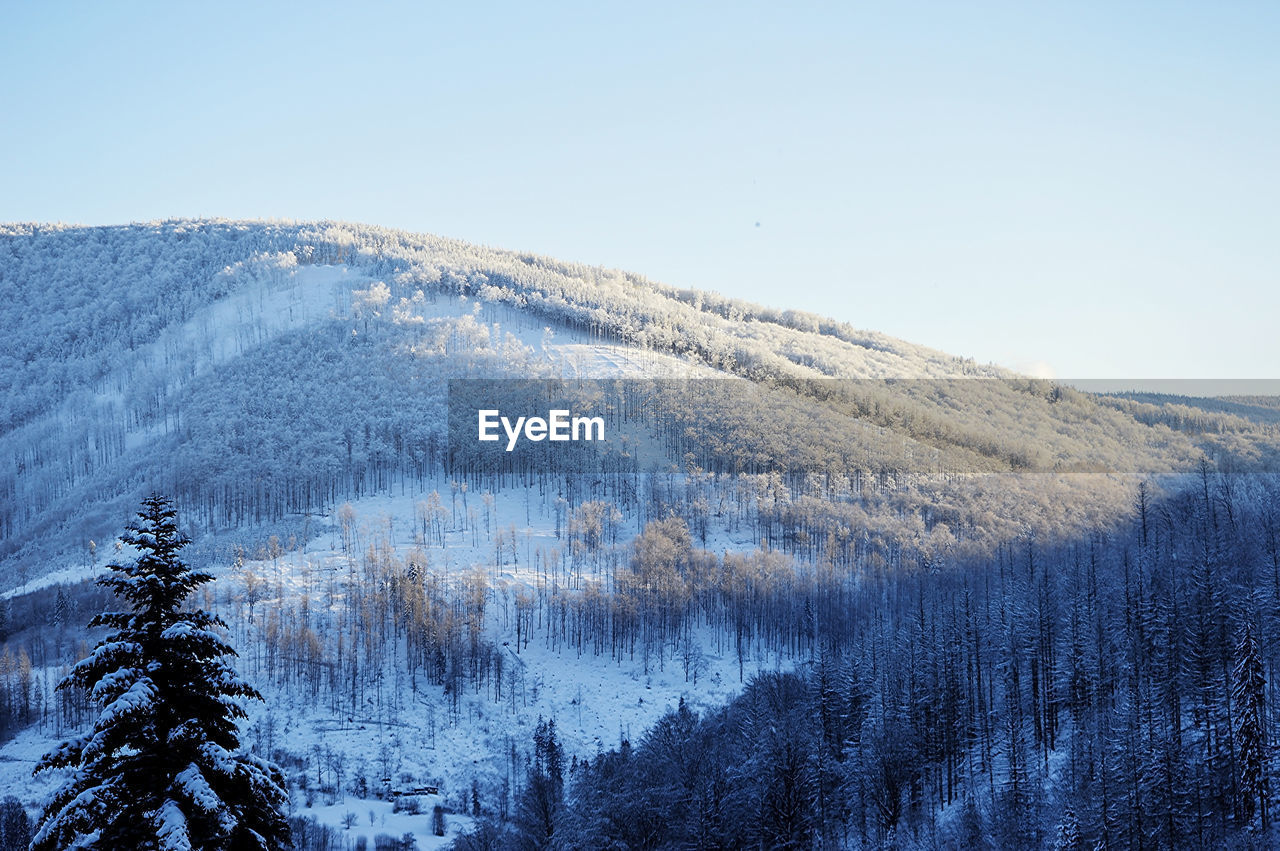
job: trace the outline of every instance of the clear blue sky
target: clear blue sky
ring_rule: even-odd
[[[1025,368],[1039,361],[1066,377],[1277,377],[1280,360],[1280,3],[1151,3],[605,4],[575,4],[154,4],[6,3],[0,37],[0,220],[118,223],[172,216],[335,218],[405,228],[636,271],[654,279],[819,312],[953,352]]]

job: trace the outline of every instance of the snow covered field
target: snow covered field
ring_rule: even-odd
[[[695,710],[719,707],[741,690],[738,659],[724,634],[701,625],[690,630],[692,647],[668,644],[661,654],[616,660],[548,642],[546,626],[536,621],[526,643],[516,641],[509,615],[512,596],[554,581],[546,566],[567,544],[556,536],[555,503],[532,488],[500,490],[490,501],[479,494],[464,495],[472,511],[468,522],[462,494],[454,495],[459,529],[446,520],[443,542],[422,539],[422,502],[433,489],[450,508],[450,482],[425,482],[420,492],[360,499],[314,523],[314,537],[290,550],[249,552],[242,564],[215,563],[216,584],[205,602],[229,621],[232,643],[241,650],[237,668],[263,692],[266,701],[249,703],[245,739],[265,752],[286,753],[295,813],[335,828],[346,838],[412,832],[426,849],[432,805],[445,805],[450,837],[468,822],[473,784],[479,787],[486,812],[497,806],[493,798],[519,781],[538,719],[554,719],[568,758],[588,758],[641,734],[682,700]],[[485,576],[488,598],[484,635],[505,652],[509,674],[502,697],[468,688],[454,704],[443,688],[407,674],[394,657],[375,661],[381,670],[362,675],[378,685],[359,708],[339,707],[268,677],[261,658],[273,610],[296,609],[303,599],[319,615],[332,588],[338,589],[331,605],[339,608],[357,545],[389,544],[393,558],[425,553],[429,571],[448,582],[479,571]],[[32,806],[51,790],[55,777],[29,778],[34,763],[51,744],[50,736],[29,730],[0,748],[0,785],[18,792]],[[391,802],[373,799],[376,792],[435,785],[439,794],[422,798],[423,814],[391,813]],[[778,654],[758,651],[745,661],[745,680],[759,672],[790,669],[792,663]],[[754,550],[749,540],[720,529],[708,540],[708,549]],[[516,530],[515,559],[508,545],[495,558],[495,537]],[[250,615],[246,599],[246,574],[262,589]],[[601,565],[579,565],[584,582],[604,577]],[[356,775],[365,778],[367,797],[349,791]],[[634,522],[618,534],[624,545],[638,530]],[[57,577],[84,576],[84,567],[56,572]],[[60,674],[47,669],[39,674],[52,683]]]

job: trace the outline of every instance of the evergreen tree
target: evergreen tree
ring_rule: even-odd
[[[522,847],[532,849],[555,848],[554,835],[564,807],[564,752],[556,733],[554,720],[545,720],[539,717],[534,737],[535,750],[528,774],[526,786],[519,798],[516,818]]]
[[[0,804],[0,851],[16,851],[27,848],[31,840],[31,828],[30,821],[25,810],[20,801],[12,795],[7,795]]]
[[[176,512],[167,499],[152,495],[120,540],[140,553],[132,563],[108,565],[113,573],[97,580],[128,604],[128,610],[98,614],[88,624],[114,630],[57,687],[84,689],[103,709],[88,734],[62,744],[43,758],[35,770],[70,769],[69,776],[45,808],[32,848],[41,851],[72,846],[99,849],[278,849],[290,847],[288,824],[280,809],[288,797],[279,768],[241,751],[236,721],[246,716],[241,700],[262,698],[224,659],[236,652],[214,631],[225,626],[219,618],[202,610],[183,610],[182,603],[195,588],[212,580],[211,574],[190,569],[178,555],[188,541],[176,527]]]
[[[1075,851],[1082,848],[1083,844],[1080,835],[1079,823],[1074,810],[1068,809],[1058,827],[1058,833],[1054,846],[1054,851]]]
[[[65,590],[59,586],[50,618],[51,624],[55,626],[62,626],[66,624],[70,618],[72,611],[72,602],[70,597],[66,594]]]
[[[1266,745],[1263,725],[1266,686],[1261,655],[1252,627],[1246,624],[1237,649],[1232,681],[1232,701],[1235,709],[1236,739],[1239,756],[1237,764],[1239,775],[1240,802],[1245,824],[1251,824],[1255,814],[1260,814],[1262,829],[1267,830],[1267,806],[1268,786],[1266,772]]]

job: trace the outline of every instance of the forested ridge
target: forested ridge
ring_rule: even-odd
[[[1012,374],[819,317],[653,283],[637,275],[373,227],[335,223],[172,221],[118,228],[0,225],[0,317],[13,332],[0,347],[0,527],[0,746],[0,772],[21,763],[33,741],[79,735],[103,709],[92,690],[54,687],[102,635],[83,626],[111,603],[87,578],[127,555],[113,540],[143,494],[171,494],[193,565],[213,578],[192,595],[265,703],[245,710],[244,745],[282,768],[298,848],[358,848],[353,823],[400,816],[427,802],[432,836],[470,848],[939,848],[1216,848],[1271,846],[1280,627],[1280,438],[1273,399],[1093,394]],[[590,378],[627,378],[608,422],[645,446],[598,470],[536,463],[460,466],[449,450],[449,379]],[[49,794],[25,771],[20,801],[0,806],[2,823]],[[377,847],[413,847],[397,833]]]
[[[875,485],[858,496],[888,499],[896,491],[947,516],[951,506],[975,503],[975,489],[961,482],[966,472],[1107,472],[1159,474],[1190,470],[1205,455],[1222,469],[1275,467],[1275,424],[1224,410],[1093,396],[1048,382],[1036,382],[806,313],[776,310],[653,283],[631,274],[372,227],[331,223],[171,221],[120,227],[6,225],[0,228],[0,319],[13,331],[0,346],[0,388],[7,401],[0,426],[0,557],[10,585],[30,578],[35,534],[73,561],[90,539],[103,538],[150,488],[176,495],[191,520],[211,530],[279,522],[290,515],[331,511],[342,499],[393,487],[417,487],[444,468],[447,442],[441,413],[447,377],[562,375],[558,344],[602,341],[702,365],[710,374],[751,379],[769,394],[756,405],[717,406],[694,388],[683,392],[686,405],[718,411],[717,421],[684,418],[672,462],[722,470],[724,458],[793,459],[800,465]],[[1128,498],[1122,487],[1083,488],[1059,478],[1049,502],[1061,516],[1013,516],[1024,492],[977,498],[988,515],[1077,529],[1091,522],[1090,505],[1117,511]]]

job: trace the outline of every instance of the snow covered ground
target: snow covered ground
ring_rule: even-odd
[[[211,567],[219,578],[212,597],[242,654],[237,667],[264,692],[265,702],[249,704],[246,740],[270,745],[308,764],[287,765],[297,813],[333,827],[352,844],[360,836],[414,834],[421,848],[438,847],[467,825],[473,783],[490,799],[506,779],[521,783],[521,767],[508,768],[510,751],[528,752],[538,718],[554,718],[568,757],[588,758],[642,732],[683,699],[695,708],[720,706],[741,689],[739,661],[724,639],[704,627],[691,632],[700,657],[695,675],[687,674],[674,646],[668,645],[661,656],[612,659],[549,644],[545,627],[535,621],[533,633],[521,647],[504,616],[511,595],[546,582],[537,565],[566,545],[556,534],[553,497],[540,496],[534,488],[498,491],[490,508],[482,507],[482,494],[453,496],[448,480],[419,483],[412,492],[354,500],[356,548],[342,551],[339,510],[315,523],[310,541],[261,560],[250,546],[243,568],[280,593],[258,602],[252,624],[243,605],[243,575],[224,558]],[[339,711],[253,673],[269,609],[295,607],[304,594],[316,601],[316,576],[342,576],[362,545],[384,540],[401,559],[414,548],[426,549],[432,570],[454,577],[482,569],[489,584],[485,637],[504,649],[514,688],[499,699],[469,690],[454,701],[419,675],[415,684],[388,660],[376,695],[359,712]],[[96,405],[121,406],[132,375],[165,374],[172,395],[218,366],[289,332],[332,317],[350,317],[363,308],[375,280],[346,266],[309,266],[259,275],[139,352],[128,366],[100,382]],[[666,354],[603,343],[576,329],[552,329],[514,308],[448,296],[413,303],[413,322],[472,321],[494,342],[513,336],[548,372],[570,378],[714,377],[722,374]],[[34,814],[57,783],[56,775],[30,776],[38,758],[55,743],[57,731],[29,729],[0,747],[0,788],[13,790]],[[72,585],[100,573],[103,561],[132,557],[103,546],[95,568],[81,562],[56,565],[0,598],[12,598],[59,585]],[[422,798],[422,813],[393,812],[391,803],[374,797],[384,775],[394,778],[391,786],[436,785],[440,794]],[[419,525],[418,506],[434,489],[451,512],[443,543],[425,543],[414,531]],[[323,784],[309,776],[337,764],[371,779],[368,797],[314,790]],[[166,422],[133,423],[126,442],[136,446],[169,426]],[[760,654],[746,660],[745,676],[790,665],[777,656]],[[34,676],[51,688],[71,658],[35,667]],[[495,558],[494,532],[515,530],[517,553]],[[449,810],[445,838],[430,836],[431,808],[440,802]],[[707,541],[712,550],[754,548],[723,533]],[[640,530],[641,520],[633,517],[618,534],[620,547]],[[206,537],[195,548],[227,552],[219,540]],[[467,519],[467,508],[485,513],[485,520]],[[590,577],[600,568],[582,565],[583,575]],[[238,538],[251,541],[256,532],[241,530]]]
[[[420,812],[394,811],[392,802],[376,799],[349,798],[341,802],[297,811],[299,815],[316,818],[317,822],[334,827],[343,841],[353,846],[361,838],[366,840],[368,848],[374,849],[377,836],[385,835],[399,839],[408,834],[413,835],[417,848],[423,851],[447,847],[462,833],[469,829],[474,821],[469,817],[451,814],[445,817],[445,835],[436,837],[432,830],[432,808],[437,800],[437,796],[422,796]]]
[[[452,578],[483,570],[488,584],[485,636],[506,650],[508,670],[519,669],[518,684],[495,701],[492,694],[464,690],[455,712],[443,689],[418,676],[416,684],[391,659],[380,676],[379,693],[369,698],[360,712],[332,711],[326,702],[255,676],[255,657],[271,607],[295,607],[302,595],[321,606],[320,577],[345,575],[350,559],[342,550],[342,521],[336,509],[306,544],[270,557],[248,558],[241,569],[222,562],[215,566],[214,605],[231,626],[232,639],[242,653],[236,667],[265,694],[266,702],[250,704],[245,741],[272,745],[308,763],[284,766],[294,788],[294,811],[337,829],[348,839],[366,835],[413,833],[422,848],[436,847],[430,832],[431,807],[440,802],[447,808],[448,839],[467,824],[472,784],[482,789],[487,810],[505,778],[522,783],[522,768],[508,770],[510,750],[527,753],[538,718],[553,718],[568,757],[588,758],[644,731],[683,699],[695,709],[719,707],[741,689],[738,660],[726,637],[702,626],[692,632],[701,659],[696,679],[686,673],[676,646],[668,645],[662,657],[615,659],[548,645],[546,629],[537,624],[526,646],[520,646],[504,616],[504,598],[547,581],[539,566],[547,553],[566,546],[555,534],[554,497],[540,497],[535,489],[507,489],[493,495],[488,528],[517,531],[519,563],[512,563],[510,549],[496,565],[493,537],[480,529],[450,528],[441,544],[421,540],[419,506],[431,490],[439,492],[445,510],[452,509],[450,483],[440,479],[404,495],[371,497],[349,503],[355,516],[347,522],[360,546],[384,539],[401,559],[413,548],[427,553],[431,570]],[[52,790],[56,777],[29,777],[37,758],[53,744],[52,735],[29,730],[0,748],[0,787],[16,790],[24,802],[34,806]],[[389,802],[373,799],[385,776],[392,778],[391,787],[438,786],[439,795],[422,797],[422,814],[393,813]],[[317,792],[316,772],[340,764],[345,777],[367,776],[371,797]],[[252,625],[243,604],[243,572],[252,572],[271,592],[257,604]],[[745,661],[745,680],[760,671],[787,669],[791,662],[772,654],[756,654]],[[753,549],[751,542],[719,531],[707,541],[713,551]],[[637,519],[619,531],[620,543],[637,534]],[[483,495],[471,493],[465,497],[472,511],[483,507]],[[66,568],[56,577],[84,575],[84,568]],[[38,672],[52,683],[56,671]],[[458,516],[465,516],[459,493]]]
[[[520,693],[497,703],[485,694],[465,693],[455,721],[441,688],[419,682],[413,690],[407,677],[388,671],[387,690],[363,718],[343,717],[267,689],[267,704],[251,707],[250,726],[261,723],[269,713],[278,719],[280,737],[295,754],[327,748],[345,754],[348,767],[364,762],[371,769],[383,763],[385,746],[394,751],[389,767],[393,776],[410,775],[415,782],[439,785],[441,796],[457,809],[465,809],[472,779],[491,789],[500,782],[504,756],[514,742],[519,751],[527,750],[538,717],[555,719],[568,756],[589,757],[645,730],[684,698],[694,709],[720,706],[740,690],[738,663],[732,652],[719,652],[710,630],[696,631],[705,668],[693,683],[671,647],[664,659],[642,660],[612,661],[606,656],[579,655],[571,648],[549,649],[544,629],[536,629],[528,645],[516,652],[514,634],[499,623],[498,595],[537,585],[538,572],[526,554],[564,546],[555,536],[551,508],[524,490],[508,490],[494,495],[494,528],[518,528],[521,562],[494,568],[493,544],[464,530],[447,533],[445,547],[427,547],[432,563],[456,574],[478,568],[488,573],[491,596],[486,632],[495,643],[506,644],[509,661],[523,672]],[[321,566],[346,561],[338,546],[337,517],[332,528],[305,548],[272,562],[250,563],[269,587],[281,581],[295,595],[304,593]],[[399,497],[376,497],[352,503],[366,539],[378,529],[389,530],[401,555],[413,546],[414,507],[422,494]],[[747,663],[746,678],[761,670],[779,670],[790,666],[784,659],[771,655],[754,657]],[[742,548],[722,534],[712,548]],[[449,504],[448,483],[439,481],[436,486]],[[266,616],[260,608],[258,623]]]

